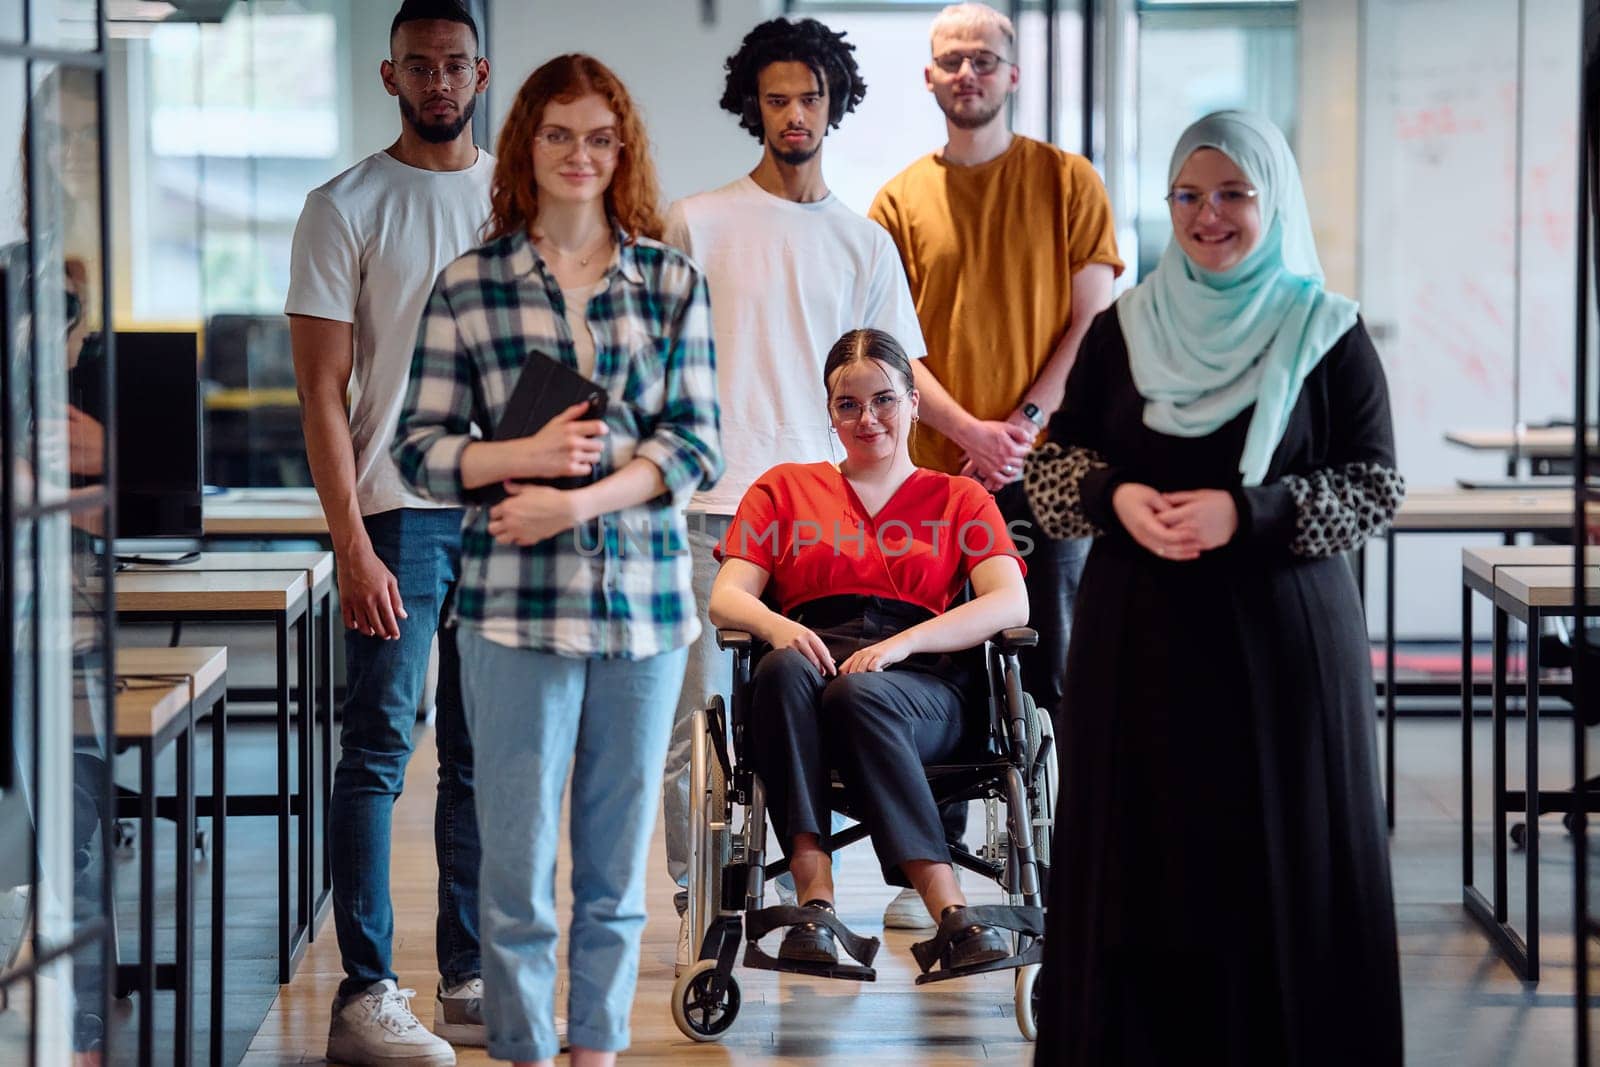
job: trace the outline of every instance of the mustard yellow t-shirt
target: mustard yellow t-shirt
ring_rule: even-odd
[[[1091,263],[1106,263],[1121,272],[1110,205],[1103,184],[1087,159],[1019,134],[999,158],[974,166],[952,166],[933,153],[918,160],[882,187],[868,214],[889,232],[900,253],[928,350],[925,366],[966,410],[981,419],[1004,419],[1014,411],[1069,327],[1073,273]],[[917,464],[952,473],[960,469],[960,450],[943,436],[923,426],[912,438],[912,457]]]

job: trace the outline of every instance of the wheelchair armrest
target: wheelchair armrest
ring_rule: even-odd
[[[1001,653],[1013,653],[1025,648],[1036,647],[1039,639],[1036,631],[1028,627],[1016,627],[1003,630],[990,639]]]
[[[716,638],[719,649],[748,653],[751,649],[754,639],[751,633],[742,630],[724,629],[719,628],[716,633]]]

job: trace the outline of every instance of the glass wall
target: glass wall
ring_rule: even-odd
[[[1274,120],[1294,144],[1297,135],[1298,43],[1296,4],[1264,0],[1237,6],[1185,3],[1181,0],[1141,0],[1138,7],[1136,213],[1137,249],[1121,250],[1140,278],[1156,265],[1172,234],[1166,201],[1171,153],[1185,127],[1208,112],[1240,107],[1264,113]]]
[[[105,341],[107,273],[104,233],[105,59],[95,2],[0,3],[0,143],[16,146],[0,176],[0,502],[0,598],[5,602],[5,670],[0,715],[0,1063],[61,1064],[103,1050],[111,974],[109,812],[110,659],[105,534],[111,523],[108,440],[115,413],[86,414],[81,398],[86,389],[108,396],[114,357]]]
[[[925,85],[924,70],[930,59],[930,26],[945,2],[838,3],[827,0],[796,0],[785,6],[794,17],[813,17],[847,34],[869,91],[861,106],[829,135],[824,168],[830,188],[851,208],[864,214],[879,188],[913,161],[942,145],[946,137],[943,117]],[[1012,125],[1016,132],[1063,145],[1074,152],[1082,149],[1082,21],[1077,0],[1046,4],[1036,0],[1015,4],[997,1],[990,5],[1012,16],[1017,33],[1017,59],[1022,80],[1013,102]],[[1052,21],[1057,45],[1052,53],[1049,42]]]
[[[118,328],[198,332],[206,394],[206,482],[215,485],[309,485],[283,306],[287,288],[291,237],[306,193],[350,164],[350,64],[348,54],[349,0],[259,0],[231,6],[222,22],[118,23],[113,45],[116,140],[112,161],[118,226],[112,245],[125,277],[113,301]]]

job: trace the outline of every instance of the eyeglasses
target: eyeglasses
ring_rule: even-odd
[[[871,398],[869,405],[873,416],[877,421],[886,422],[895,416],[904,397],[896,393],[880,393]],[[842,398],[831,403],[830,408],[836,420],[842,424],[856,424],[863,416],[864,406],[858,401],[851,398]]]
[[[82,301],[78,294],[72,289],[64,289],[64,312],[67,329],[69,333],[81,323],[83,315],[83,306]]]
[[[428,89],[437,77],[442,86],[451,89],[461,89],[472,81],[476,70],[476,62],[455,61],[438,68],[420,65],[397,66],[398,79],[411,91],[422,91]]]
[[[970,53],[952,52],[934,57],[933,63],[942,71],[949,74],[959,74],[964,64],[970,62],[974,73],[980,76],[985,76],[994,73],[1000,65],[1012,62],[986,49]]]
[[[1191,187],[1175,187],[1165,198],[1175,213],[1185,217],[1197,215],[1202,204],[1209,202],[1215,212],[1219,215],[1237,216],[1253,201],[1259,196],[1259,191],[1253,187],[1233,185],[1219,188],[1206,193]]]
[[[606,161],[615,159],[624,145],[612,131],[594,131],[579,137],[570,130],[560,127],[548,127],[535,134],[535,142],[548,154],[555,157],[563,157],[572,153],[580,141],[592,159]]]

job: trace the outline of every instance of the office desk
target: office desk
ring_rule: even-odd
[[[277,794],[242,795],[228,798],[229,815],[278,817],[279,871],[279,981],[290,981],[316,925],[313,907],[314,835],[321,831],[311,780],[314,753],[311,693],[312,639],[311,630],[312,600],[305,570],[185,571],[176,567],[126,570],[117,577],[117,615],[122,622],[212,622],[272,625],[276,640]],[[289,636],[292,629],[298,641],[299,687],[297,738],[299,745],[298,791],[290,790],[290,732]],[[299,839],[297,914],[290,920],[290,815],[298,815]]]
[[[226,796],[226,649],[193,647],[172,649],[123,649],[116,655],[115,740],[118,751],[137,747],[140,757],[139,963],[117,966],[117,987],[139,993],[139,1063],[151,1063],[154,1032],[154,995],[157,988],[174,990],[174,1062],[188,1065],[193,1059],[193,963],[195,932],[193,876],[196,807],[193,754],[194,723],[199,712],[212,710],[213,796]],[[155,955],[155,820],[157,812],[156,759],[167,747],[176,743],[176,959],[170,970],[157,966]],[[213,812],[209,1042],[209,1062],[222,1062],[224,1022],[226,819]]]
[[[1395,822],[1395,759],[1396,683],[1395,679],[1396,539],[1400,534],[1479,533],[1505,534],[1571,531],[1575,499],[1570,489],[1543,489],[1526,492],[1499,490],[1476,490],[1448,487],[1409,490],[1386,536],[1385,566],[1384,709],[1385,725],[1384,784],[1388,825],[1392,829]]]
[[[1507,667],[1509,622],[1512,617],[1523,621],[1534,635],[1545,615],[1578,616],[1573,550],[1565,546],[1523,548],[1511,547],[1462,550],[1462,688],[1463,904],[1516,973],[1526,981],[1537,982],[1539,975],[1539,816],[1542,811],[1571,811],[1572,792],[1540,790],[1538,753],[1540,668],[1538,640],[1528,641],[1526,670],[1525,789],[1517,792],[1506,788]],[[1493,607],[1492,847],[1493,851],[1493,900],[1486,899],[1474,883],[1472,836],[1472,779],[1471,613],[1474,594],[1486,597]],[[1508,852],[1506,812],[1526,812],[1526,936],[1518,933],[1508,919]],[[1600,615],[1600,564],[1600,552],[1585,550],[1585,616]]]
[[[312,793],[320,799],[324,814],[331,803],[333,734],[332,729],[335,710],[334,647],[334,557],[329,551],[280,552],[263,551],[245,552],[205,552],[192,561],[159,565],[133,564],[120,573],[226,573],[278,571],[304,572],[311,594],[311,622],[315,630],[312,653],[308,658],[311,665],[313,721],[320,726],[321,760],[314,763],[314,772],[320,771],[320,781],[313,781]],[[322,870],[313,873],[317,889],[313,905],[313,933],[332,897],[331,865],[327,853],[327,840],[324,832],[324,848],[316,852]],[[234,686],[228,691],[232,699],[256,701],[273,699],[275,692]]]
[[[1510,430],[1455,430],[1445,432],[1444,439],[1447,443],[1478,452],[1501,452],[1506,454],[1506,475],[1511,478],[1518,474],[1518,457],[1527,461],[1531,473],[1543,462],[1554,460],[1571,460],[1575,454],[1576,434],[1574,427],[1527,427],[1519,435]],[[1588,447],[1592,454],[1600,454],[1600,436],[1592,430],[1588,436]]]
[[[291,538],[316,539],[329,548],[327,523],[315,490],[308,488],[236,488],[203,497],[204,536],[208,539],[261,540]]]

